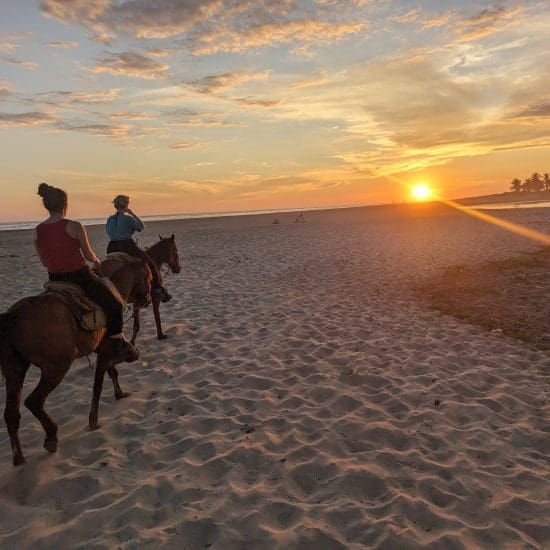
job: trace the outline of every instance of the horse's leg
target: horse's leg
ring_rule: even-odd
[[[98,352],[97,357],[94,381],[92,402],[89,417],[89,427],[91,431],[99,428],[98,421],[98,414],[99,402],[103,386],[103,383],[105,372],[109,367],[110,363],[109,357],[102,352]]]
[[[118,372],[115,366],[110,362],[107,368],[108,374],[112,381],[114,389],[115,397],[117,400],[128,397],[131,393],[122,391],[118,381]]]
[[[140,308],[134,305],[133,310],[133,332],[131,340],[132,345],[134,345],[136,340],[137,334],[139,332],[140,328]]]
[[[58,438],[57,437],[58,426],[44,410],[45,401],[47,397],[59,384],[69,369],[71,362],[60,367],[58,366],[54,369],[50,369],[46,367],[41,368],[41,377],[37,386],[25,400],[25,405],[40,422],[45,430],[46,436],[43,447],[49,452],[53,453],[57,451]],[[55,372],[48,372],[51,370]]]
[[[161,325],[160,312],[160,301],[157,299],[153,299],[152,302],[155,320],[157,332],[157,339],[162,340],[169,338],[163,333]]]
[[[14,467],[25,462],[22,452],[18,433],[20,422],[20,402],[23,383],[29,364],[25,362],[14,354],[6,351],[0,357],[5,376],[6,392],[6,400],[4,416],[10,438],[12,450]]]

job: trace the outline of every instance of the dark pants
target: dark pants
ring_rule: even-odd
[[[133,239],[128,239],[126,240],[110,241],[107,248],[107,253],[119,252],[123,252],[137,258],[141,258],[145,260],[151,271],[152,277],[152,285],[153,289],[161,287],[162,281],[160,273],[156,264],[147,253],[139,248]]]
[[[111,292],[89,268],[86,267],[76,271],[63,273],[50,273],[48,278],[52,281],[62,281],[76,284],[83,289],[87,296],[99,305],[104,311],[106,318],[106,329],[109,336],[121,333],[123,326],[123,306]]]

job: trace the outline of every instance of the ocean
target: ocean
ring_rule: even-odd
[[[185,213],[162,215],[145,215],[140,217],[144,222],[170,220],[204,218],[244,216],[277,213],[305,212],[310,211],[359,207],[354,205],[347,205],[345,206],[331,206],[300,208],[272,209],[248,211],[220,212],[194,213]],[[33,220],[31,221],[10,221],[4,222],[0,221],[0,231],[4,231],[25,230],[33,228],[43,220]],[[88,226],[101,225],[106,223],[107,216],[100,218],[87,218],[77,220]]]
[[[367,206],[379,206],[384,203],[376,203],[378,204],[311,207],[301,208],[271,209],[248,211],[220,212],[192,213],[185,213],[162,215],[152,215],[140,216],[144,222],[170,220],[202,218],[244,216],[266,214],[301,212],[305,212],[319,210],[326,210],[352,208],[357,208]],[[550,207],[550,201],[533,201],[529,202],[510,202],[470,205],[469,208],[493,210],[523,208]],[[41,220],[34,220],[32,221],[18,221],[4,222],[0,221],[0,231],[4,231],[25,230],[34,228]],[[79,219],[83,224],[89,226],[105,224],[106,218],[91,218]]]

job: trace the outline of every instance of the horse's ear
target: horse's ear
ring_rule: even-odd
[[[159,236],[160,241],[163,241],[164,239],[159,233],[158,237]]]
[[[170,238],[173,242],[175,240],[175,236],[173,233]]]

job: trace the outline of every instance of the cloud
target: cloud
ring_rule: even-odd
[[[151,2],[144,0],[128,0],[124,2],[115,2],[111,0],[42,0],[40,4],[41,9],[44,14],[66,23],[82,25],[94,31],[98,35],[108,36],[121,33],[135,36],[139,38],[164,38],[177,35],[187,30],[194,24],[205,21],[223,6],[222,0],[162,0],[155,2]]]
[[[0,127],[19,126],[37,126],[49,124],[55,121],[54,117],[48,113],[40,112],[7,113],[0,112]]]
[[[59,121],[55,126],[57,130],[69,131],[73,131],[105,137],[118,141],[124,141],[131,137],[140,137],[144,134],[138,132],[130,125],[119,125],[103,123],[95,123],[68,121]]]
[[[196,111],[189,109],[176,109],[174,110],[165,111],[160,115],[167,120],[166,124],[172,126],[205,127],[242,127],[247,125],[243,123],[227,120],[222,113],[205,111]]]
[[[10,34],[5,34],[0,37],[0,51],[9,54],[14,54],[17,48],[21,47],[21,43],[28,39],[32,35],[29,33],[8,33]]]
[[[267,23],[248,27],[230,32],[226,29],[207,32],[200,35],[192,48],[194,55],[210,55],[222,52],[243,52],[254,48],[301,42],[313,44],[329,45],[345,37],[356,33],[365,28],[366,23],[358,23],[336,24],[313,20],[305,20],[276,23]]]
[[[537,118],[540,117],[547,118],[545,117],[550,117],[550,100],[546,100],[539,103],[534,104],[529,106],[515,115],[516,118],[533,117]]]
[[[126,120],[137,121],[150,120],[154,120],[155,116],[151,114],[144,113],[128,112],[115,112],[113,113],[109,113],[105,116],[110,120],[119,120],[117,119]]]
[[[110,89],[108,90],[100,90],[93,92],[71,91],[59,91],[43,92],[36,95],[34,101],[38,103],[44,103],[53,105],[74,104],[100,104],[109,103],[113,101],[118,97],[119,89]]]
[[[455,29],[459,36],[459,40],[463,42],[469,42],[478,40],[494,33],[502,31],[508,26],[512,24],[517,24],[519,19],[517,16],[522,10],[520,7],[509,9],[498,5],[494,7],[485,9],[471,16],[463,18],[455,23]]]
[[[200,142],[180,142],[169,145],[171,146],[168,147],[173,150],[184,150],[201,148],[205,146],[207,144]]]
[[[249,97],[244,97],[242,98],[235,98],[233,101],[240,105],[244,107],[250,107],[271,108],[279,106],[282,102],[282,100],[276,100],[264,99]]]
[[[422,21],[422,29],[438,28],[444,26],[451,20],[455,13],[451,11],[449,11],[439,15],[427,18]]]
[[[154,49],[150,49],[148,52],[150,56],[157,57],[164,57],[168,56],[169,52],[167,49],[155,48]]]
[[[1,59],[8,63],[23,67],[28,70],[34,71],[38,68],[38,64],[35,62],[22,60],[14,57],[8,56],[2,56]]]
[[[66,23],[71,23],[92,22],[98,19],[106,10],[112,2],[112,0],[41,0],[40,7],[44,15],[60,20]]]
[[[97,32],[99,33],[94,33],[89,36],[89,39],[93,42],[100,43],[105,45],[110,46],[114,40],[114,36],[110,34],[103,32]]]
[[[0,52],[9,53],[7,54],[15,53],[16,49],[18,46],[17,44],[7,43],[0,43]]]
[[[408,11],[401,14],[402,15],[397,15],[389,17],[389,20],[394,21],[405,24],[418,22],[419,16],[418,10],[419,9],[415,8]]]
[[[269,71],[254,73],[247,71],[234,72],[207,76],[197,79],[185,81],[184,85],[192,90],[201,94],[216,95],[223,91],[230,89],[247,82],[255,80],[262,80],[268,77]]]
[[[315,19],[302,3],[291,0],[280,0],[276,2],[256,0],[161,0],[154,2],[143,0],[127,0],[123,2],[107,0],[42,0],[40,6],[44,14],[69,24],[78,24],[91,30],[93,39],[111,44],[113,37],[123,35],[149,39],[161,39],[187,34],[181,43],[190,46],[195,55],[207,55],[224,51],[243,51],[260,46],[270,46],[281,43],[304,42],[319,44],[328,44],[359,31],[367,26],[365,22],[337,23]],[[329,10],[326,14],[329,18],[333,12]]]
[[[73,41],[50,41],[52,42],[48,42],[48,46],[55,48],[65,49],[78,47],[80,43]]]
[[[92,71],[96,73],[108,73],[149,80],[162,79],[167,78],[169,66],[159,62],[141,54],[133,52],[122,52],[120,53],[108,53],[103,57],[98,60],[96,65]]]
[[[0,101],[2,101],[8,97],[13,94],[13,90],[8,86],[6,82],[4,82],[0,81]]]
[[[313,75],[299,81],[292,85],[293,88],[308,88],[321,86],[327,83],[328,79],[327,80],[328,72],[325,70],[316,75]]]

